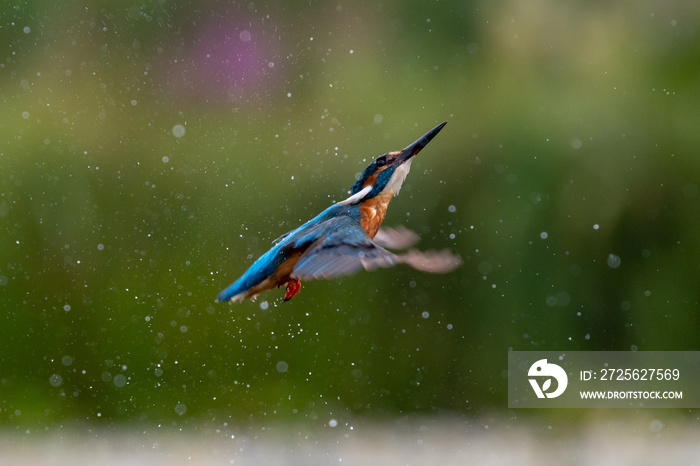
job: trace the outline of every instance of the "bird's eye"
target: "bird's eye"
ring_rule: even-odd
[[[386,157],[384,156],[380,156],[382,157],[377,158],[375,162],[376,166],[379,167],[386,165]]]

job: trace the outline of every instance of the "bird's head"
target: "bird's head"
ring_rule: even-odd
[[[378,157],[370,163],[353,186],[350,197],[342,202],[348,204],[354,204],[382,195],[386,195],[390,198],[398,193],[409,171],[413,157],[423,149],[448,122],[443,122],[402,150],[387,153]]]

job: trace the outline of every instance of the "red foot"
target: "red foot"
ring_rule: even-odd
[[[293,297],[300,291],[301,287],[301,282],[297,279],[291,279],[287,282],[286,289],[286,293],[284,297],[285,302],[289,300]]]

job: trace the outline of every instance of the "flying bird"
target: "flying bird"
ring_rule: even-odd
[[[434,273],[447,273],[462,264],[460,257],[446,250],[423,252],[413,249],[401,254],[391,252],[386,248],[400,250],[408,248],[417,241],[418,235],[403,227],[392,229],[380,229],[390,201],[399,191],[408,173],[414,157],[434,138],[447,122],[443,122],[402,150],[386,153],[373,160],[354,184],[349,197],[330,206],[308,222],[276,239],[273,247],[259,258],[239,279],[218,294],[217,300],[239,302],[249,298],[253,299],[260,293],[286,284],[285,302],[295,296],[301,288],[301,281],[322,278],[328,279],[353,274],[362,269],[370,270],[402,264],[406,264],[418,270]]]

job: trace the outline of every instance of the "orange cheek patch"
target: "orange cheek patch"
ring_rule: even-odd
[[[363,188],[367,186],[373,186],[376,184],[377,178],[380,172],[381,171],[377,171],[367,179],[363,185]]]

